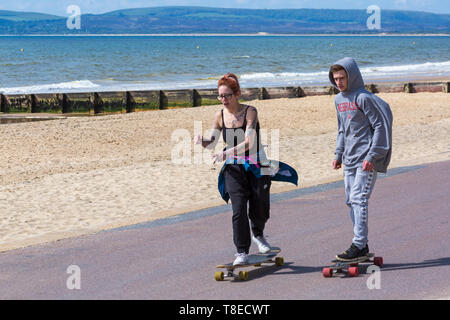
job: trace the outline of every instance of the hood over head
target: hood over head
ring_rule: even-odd
[[[349,93],[357,89],[364,88],[364,82],[358,66],[355,60],[349,57],[344,57],[346,58],[341,59],[334,63],[334,65],[339,65],[343,67],[346,71],[348,76],[348,90],[344,93]],[[334,80],[332,72],[330,70],[329,75],[329,79],[333,86],[337,88],[336,84]]]

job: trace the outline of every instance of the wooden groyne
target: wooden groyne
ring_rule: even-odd
[[[216,97],[218,93],[216,89],[194,89],[190,90],[158,90],[73,93],[39,94],[22,94],[14,95],[1,94],[0,105],[0,113],[46,113],[69,114],[92,114],[125,113],[149,110],[159,110],[171,108],[194,107],[205,105],[213,105],[220,104]],[[297,98],[320,95],[332,95],[338,93],[333,86],[308,86],[306,87],[279,87],[257,88],[243,88],[241,100],[244,101],[283,98]],[[384,93],[403,92],[407,93],[430,92],[449,92],[449,82],[416,82],[414,83],[379,83],[366,85],[367,90],[374,93]]]

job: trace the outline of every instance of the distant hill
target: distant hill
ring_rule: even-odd
[[[91,14],[81,15],[81,30],[71,30],[66,27],[67,17],[59,17],[47,14],[4,11],[0,11],[0,34],[16,35],[25,34],[124,34],[201,33],[253,33],[264,32],[276,34],[291,34],[320,33],[329,34],[348,33],[352,34],[393,33],[441,33],[450,34],[450,15],[411,11],[381,10],[381,30],[369,30],[365,24],[370,15],[364,10],[306,9],[238,9],[199,7],[154,7],[147,8],[120,10],[97,15]]]
[[[19,21],[34,21],[53,20],[64,19],[66,18],[62,17],[54,15],[46,14],[31,12],[18,12],[12,11],[0,10],[0,20]]]

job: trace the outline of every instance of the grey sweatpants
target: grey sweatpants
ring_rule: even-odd
[[[350,217],[352,221],[354,234],[353,243],[360,249],[364,248],[368,242],[368,202],[376,181],[377,175],[377,171],[363,171],[361,167],[353,169],[344,169],[344,179],[346,195],[346,202],[350,209]]]

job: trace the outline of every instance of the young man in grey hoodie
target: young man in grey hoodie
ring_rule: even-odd
[[[347,204],[350,208],[350,215],[353,225],[354,236],[350,248],[335,257],[339,260],[349,261],[367,256],[369,252],[368,243],[368,201],[375,184],[378,172],[386,173],[391,158],[392,144],[392,115],[389,105],[377,96],[365,90],[364,82],[359,69],[354,59],[350,58],[343,58],[331,66],[329,74],[330,82],[341,92],[335,96],[335,105],[337,114],[338,128],[335,155],[332,165],[336,171],[344,164],[344,178]]]

